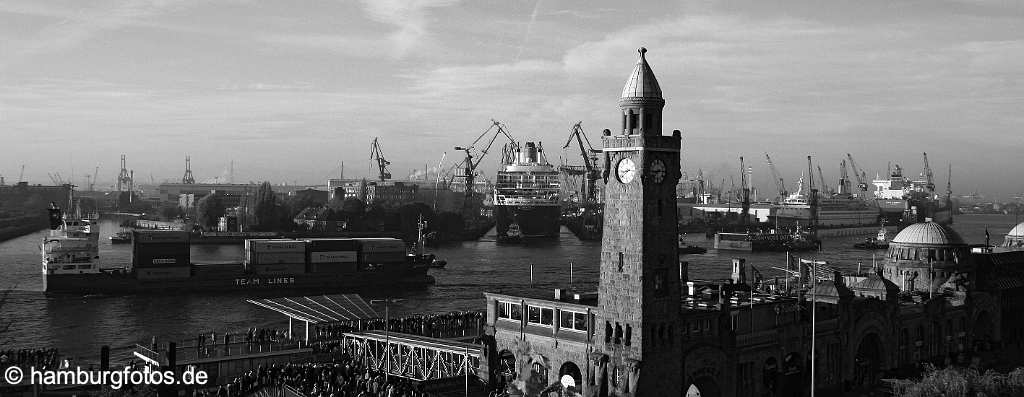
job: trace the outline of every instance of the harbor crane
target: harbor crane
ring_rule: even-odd
[[[830,188],[826,182],[826,181],[823,175],[822,170],[820,166],[820,163],[817,164],[817,168],[820,184],[821,184],[820,188],[821,192],[825,194],[829,194],[831,193]]]
[[[862,192],[866,192],[868,189],[868,185],[866,181],[866,175],[856,164],[851,154],[847,152],[847,157],[850,162],[850,166],[858,183],[858,187]]]
[[[742,194],[741,201],[742,199],[742,204],[740,218],[740,226],[746,226],[749,217],[750,207],[750,188],[748,178],[748,170],[744,163],[744,159],[741,155],[739,158],[741,175],[740,186]]]
[[[95,191],[94,187],[98,177],[98,174],[99,166],[96,166],[92,178],[90,179],[89,190],[91,191]]]
[[[773,181],[775,182],[778,192],[780,196],[780,201],[786,198],[788,194],[785,186],[784,181],[779,172],[772,161],[768,153],[765,153],[766,160],[772,175]]]
[[[585,178],[585,185],[582,192],[583,202],[588,203],[596,202],[596,188],[597,182],[600,177],[600,173],[597,167],[597,154],[602,152],[593,148],[581,125],[582,121],[579,121],[571,128],[569,137],[562,150],[569,148],[575,139],[578,145],[585,166],[582,172]],[[560,170],[569,174],[580,171],[576,167],[563,165]]]
[[[504,124],[493,119],[490,127],[481,134],[468,146],[457,146],[453,149],[463,151],[466,156],[461,165],[464,171],[464,175],[458,175],[454,176],[464,178],[465,184],[465,194],[467,198],[472,196],[474,192],[476,171],[480,163],[487,154],[499,136],[505,136],[509,141],[511,147],[507,147],[503,156],[509,156],[511,152],[517,151],[518,147],[518,143],[506,129]],[[477,148],[477,144],[490,133],[494,132],[483,149]],[[479,151],[480,154],[474,155],[474,150]]]
[[[849,179],[846,160],[842,159],[840,163],[840,176],[838,184],[838,191],[837,193],[841,194],[848,195],[852,193],[851,188],[851,184]]]
[[[372,142],[371,147],[370,159],[371,161],[371,167],[375,163],[378,169],[378,179],[382,182],[392,177],[390,172],[387,168],[391,163],[384,158],[379,142],[379,138],[375,137]]]
[[[810,214],[809,225],[816,238],[817,236],[818,214],[818,190],[814,184],[812,161],[812,156],[808,155],[807,158],[808,180],[808,203],[810,207]]]
[[[934,178],[933,173],[929,165],[928,157],[926,151],[923,155],[923,166],[922,175],[925,179],[927,192],[932,193],[935,189]]]
[[[25,180],[23,179],[24,175],[25,165],[23,164],[22,163],[18,180],[19,184]]]

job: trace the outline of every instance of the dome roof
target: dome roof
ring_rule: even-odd
[[[645,58],[646,48],[641,47],[638,51],[640,56],[622,91],[621,99],[638,98],[662,99],[662,91],[653,72]]]
[[[811,294],[820,297],[839,297],[852,296],[852,292],[847,288],[841,284],[837,285],[834,281],[826,280],[818,283],[812,290]]]
[[[919,245],[931,245],[940,246],[965,245],[964,241],[955,231],[948,227],[932,222],[924,222],[910,225],[898,233],[890,242],[896,244]]]
[[[1014,237],[1024,237],[1024,222],[1023,222],[1019,224],[1018,224],[1007,233],[1007,236]]]

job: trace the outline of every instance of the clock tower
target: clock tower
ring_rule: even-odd
[[[662,110],[665,104],[660,87],[645,57],[646,49],[640,47],[638,60],[623,89],[619,102],[622,124],[618,134],[604,130],[603,143],[605,195],[603,236],[600,271],[598,310],[595,326],[595,396],[625,396],[682,395],[682,368],[680,332],[681,283],[678,256],[678,231],[675,187],[680,177],[681,134],[677,129],[670,135],[662,135]]]

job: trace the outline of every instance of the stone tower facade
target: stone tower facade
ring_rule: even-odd
[[[616,135],[605,129],[603,139],[605,194],[604,223],[596,329],[595,353],[592,358],[599,385],[593,394],[598,396],[681,395],[682,362],[679,358],[681,287],[678,256],[678,231],[675,187],[680,177],[681,136],[677,129],[671,136],[662,135],[662,110],[665,104],[659,85],[645,57],[646,49],[641,48],[638,61],[624,88],[619,103],[622,113],[622,130]]]

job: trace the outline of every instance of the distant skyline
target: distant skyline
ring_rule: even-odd
[[[99,164],[101,185],[114,182],[123,152],[139,183],[181,179],[187,154],[197,181],[225,176],[233,159],[236,181],[317,184],[337,175],[344,160],[346,177],[368,175],[370,142],[378,136],[396,179],[436,162],[447,152],[446,167],[461,157],[452,147],[471,143],[494,119],[502,121],[519,140],[542,140],[550,161],[557,164],[571,125],[579,120],[596,146],[602,129],[618,127],[618,95],[642,45],[649,49],[647,56],[667,98],[663,128],[683,130],[683,168],[692,177],[699,169],[720,178],[738,177],[738,156],[744,156],[762,193],[773,191],[763,153],[770,152],[791,190],[811,154],[833,184],[841,161],[849,151],[870,176],[884,173],[889,162],[899,163],[911,177],[921,172],[921,152],[927,152],[940,190],[945,188],[948,164],[953,164],[953,190],[958,196],[976,191],[1002,199],[1024,192],[1024,180],[1018,173],[1024,141],[1024,3],[1012,0],[858,1],[761,1],[623,2],[403,0],[264,1],[132,0],[62,1],[0,0],[0,175],[14,184],[24,163],[27,181],[49,184],[47,173],[59,173],[81,185]],[[498,149],[483,160],[485,177],[493,178]]]

